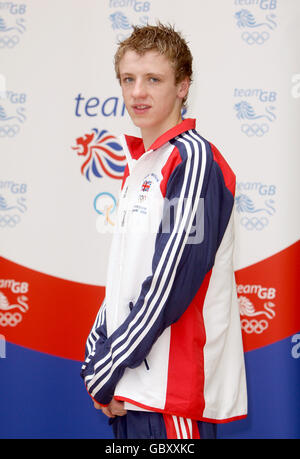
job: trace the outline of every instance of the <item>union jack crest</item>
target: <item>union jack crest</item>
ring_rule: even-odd
[[[143,192],[147,191],[145,192],[149,191],[150,187],[152,183],[151,180],[144,180],[143,184],[142,185],[141,189]]]
[[[107,130],[102,130],[99,132],[95,127],[92,132],[76,139],[76,146],[72,147],[72,149],[77,151],[78,156],[84,156],[84,161],[81,167],[81,173],[90,181],[92,175],[98,178],[102,178],[105,175],[113,179],[122,179],[126,163],[126,157],[123,153],[122,147],[115,136],[109,134]]]

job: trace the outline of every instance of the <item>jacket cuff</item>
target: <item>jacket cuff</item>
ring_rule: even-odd
[[[94,398],[92,396],[88,390],[85,384],[85,387],[88,393],[92,400],[103,407],[107,407],[108,406],[110,402],[107,404],[101,403]]]

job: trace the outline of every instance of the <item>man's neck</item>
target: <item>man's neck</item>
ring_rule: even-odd
[[[181,112],[176,120],[175,119],[172,123],[168,123],[168,125],[161,125],[156,128],[151,128],[151,130],[143,129],[141,129],[141,134],[143,141],[145,149],[146,152],[155,141],[158,138],[170,129],[182,122]]]

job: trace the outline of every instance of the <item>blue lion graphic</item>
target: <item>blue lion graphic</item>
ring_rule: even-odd
[[[7,116],[6,112],[3,106],[1,104],[0,106],[0,121],[7,121],[12,119],[16,119],[21,123],[23,123],[25,121],[26,117],[24,113],[26,108],[22,107],[17,108],[16,113],[18,115],[12,116]]]
[[[111,21],[112,21],[112,28],[115,29],[120,29],[127,30],[131,29],[131,27],[126,16],[121,12],[115,12],[109,16]]]
[[[273,122],[276,117],[272,110],[276,109],[272,106],[265,108],[265,110],[267,114],[260,115],[256,115],[255,111],[252,106],[246,101],[242,101],[240,102],[235,104],[234,107],[237,112],[236,117],[241,120],[247,119],[250,120],[255,120],[261,118],[267,118],[268,121]]]
[[[267,201],[265,201],[266,208],[255,209],[255,204],[254,206],[253,200],[246,195],[245,194],[241,194],[235,198],[236,208],[237,212],[239,213],[246,212],[250,213],[265,212],[269,215],[273,215],[275,212],[275,208],[273,207],[274,201],[271,199]]]
[[[255,18],[251,12],[245,9],[243,9],[235,13],[235,17],[237,20],[237,24],[239,28],[246,27],[252,28],[256,27],[265,26],[272,30],[277,27],[277,25],[273,19],[277,16],[273,14],[266,16],[266,18],[268,22],[264,22],[257,24]]]
[[[26,29],[24,25],[25,20],[22,18],[18,18],[20,19],[16,20],[17,28],[16,26],[10,27],[7,26],[4,19],[1,16],[0,19],[0,32],[9,32],[13,30],[15,30],[19,32],[19,33],[23,33]]]

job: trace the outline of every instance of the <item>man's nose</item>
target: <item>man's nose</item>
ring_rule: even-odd
[[[137,79],[135,82],[132,95],[136,98],[141,98],[146,97],[146,89],[145,85],[143,81]]]

